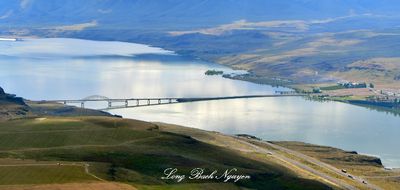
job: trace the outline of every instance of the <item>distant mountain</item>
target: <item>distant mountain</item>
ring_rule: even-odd
[[[364,14],[375,15],[399,16],[400,5],[397,0],[282,0],[170,0],[59,0],[1,0],[0,5],[0,27],[4,28],[11,27],[51,27],[89,23],[93,27],[105,29],[111,29],[115,28],[122,29],[149,30],[179,30],[206,27],[210,27],[233,22],[239,20],[246,20],[252,22],[271,20],[311,20],[335,18],[350,15],[360,15]]]

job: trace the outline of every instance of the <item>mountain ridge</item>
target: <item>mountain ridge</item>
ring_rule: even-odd
[[[183,1],[177,0],[158,1],[138,0],[89,0],[85,1],[73,0],[66,1],[56,0],[49,1],[43,0],[5,0],[0,3],[0,26],[7,27],[31,27],[35,28],[52,27],[64,25],[87,23],[95,21],[99,23],[97,28],[103,28],[108,29],[116,27],[120,28],[157,30],[162,29],[184,29],[216,26],[244,19],[249,21],[256,22],[271,20],[304,20],[327,19],[352,15],[364,14],[398,16],[397,11],[400,7],[394,0],[387,0],[379,1],[367,0],[363,1],[357,0],[340,1],[334,0],[319,1],[315,0],[291,0],[275,1],[255,0],[250,3],[245,0],[226,0],[222,1],[202,0],[187,0]]]

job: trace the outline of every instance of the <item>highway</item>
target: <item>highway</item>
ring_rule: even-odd
[[[366,189],[381,190],[381,188],[375,185],[368,182],[364,179],[358,176],[353,175],[349,173],[344,173],[339,169],[335,167],[314,158],[303,154],[299,152],[291,150],[275,144],[264,141],[256,141],[254,142],[262,143],[273,148],[285,153],[296,157],[318,166],[337,175],[342,176],[351,180],[353,180],[366,188]],[[261,147],[251,143],[252,140],[241,138],[247,145],[252,147],[261,153],[273,156],[278,159],[291,165],[295,166],[313,174],[320,177],[325,181],[329,183],[339,187],[343,189],[352,190],[359,189],[351,185],[346,183],[342,180],[333,177],[329,175],[318,170],[312,168],[304,164],[292,159],[286,157],[274,151],[267,149]]]

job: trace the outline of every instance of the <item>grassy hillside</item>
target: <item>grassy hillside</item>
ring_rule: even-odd
[[[378,159],[370,156],[360,155],[353,151],[344,151],[336,148],[309,144],[300,142],[272,142],[275,144],[300,152],[318,159],[334,166],[340,169],[345,169],[346,171],[356,175],[363,176],[371,182],[375,184],[380,186],[382,189],[395,190],[400,188],[398,170],[386,170],[382,168],[381,161]]]
[[[23,99],[12,94],[5,93],[3,89],[0,86],[0,121],[5,120],[15,119],[22,118],[44,116],[112,116],[109,113],[101,111],[88,109],[84,109],[72,106],[66,106],[66,105],[54,102],[36,102]]]
[[[86,174],[83,167],[79,166],[34,166],[36,165],[28,166],[22,166],[0,166],[0,185],[10,185],[33,184],[47,184],[77,182],[86,182],[96,180],[91,176]]]
[[[76,182],[91,180],[96,181],[91,175],[85,175],[83,166],[68,166],[68,163],[90,163],[89,169],[91,173],[105,180],[128,183],[143,189],[166,189],[174,187],[184,189],[190,186],[201,190],[205,185],[211,189],[232,189],[232,187],[244,187],[260,189],[267,187],[275,189],[327,189],[328,187],[318,182],[299,178],[294,173],[279,165],[272,163],[259,162],[231,150],[196,140],[189,136],[168,132],[161,130],[159,125],[145,122],[108,117],[78,117],[64,118],[44,118],[12,120],[0,123],[0,157],[11,159],[35,160],[49,162],[58,162],[65,163],[64,166],[34,166],[6,167],[0,171],[0,184],[4,185],[21,184],[37,184]],[[223,184],[219,181],[209,180],[202,181],[196,180],[185,181],[180,183],[160,179],[164,170],[169,167],[178,168],[182,172],[186,173],[197,167],[212,170],[216,169],[220,171],[231,168],[236,168],[242,173],[251,175],[253,180],[245,180],[234,183]],[[49,170],[39,175],[34,174],[43,170]],[[21,175],[16,171],[28,171]],[[28,176],[38,176],[32,178]]]
[[[151,44],[175,51],[181,54],[190,55],[223,64],[234,68],[248,70],[260,78],[266,77],[270,79],[276,77],[287,79],[299,84],[322,83],[335,83],[342,80],[370,82],[379,87],[389,87],[396,88],[400,87],[399,76],[400,64],[397,53],[400,49],[399,42],[399,32],[392,30],[375,30],[349,31],[333,33],[311,33],[307,32],[295,33],[283,30],[275,31],[269,29],[247,30],[228,30],[220,34],[206,34],[200,32],[218,32],[218,28],[211,28],[207,30],[179,35],[152,36],[152,34],[140,36],[131,35],[131,39],[125,39]]]

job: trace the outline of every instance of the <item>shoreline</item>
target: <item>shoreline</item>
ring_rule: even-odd
[[[327,145],[322,145],[316,144],[300,141],[284,141],[286,140],[271,141],[257,137],[253,135],[245,134],[238,134],[234,135],[229,135],[227,136],[241,137],[239,138],[250,139],[255,141],[264,142],[268,142],[274,144],[292,143],[295,144],[303,144],[308,146],[321,147],[333,149],[343,151],[343,152],[355,155],[369,157],[373,158],[377,158],[376,162],[384,168],[387,169],[400,169],[400,167],[387,167],[383,164],[379,155],[374,155],[363,153],[359,153],[358,151],[354,150],[344,150],[338,147],[331,146]],[[221,134],[226,135],[228,134],[221,133]],[[297,150],[292,150],[295,151]]]
[[[275,87],[275,86],[279,87],[283,87],[291,89],[297,92],[306,93],[310,94],[308,97],[311,99],[325,101],[330,101],[339,102],[362,107],[381,112],[385,112],[390,113],[396,116],[400,116],[400,109],[390,108],[386,106],[382,106],[379,104],[374,104],[369,102],[365,100],[340,100],[334,98],[336,97],[323,97],[311,96],[312,92],[306,90],[301,88],[295,87],[292,85],[297,85],[291,81],[277,80],[272,79],[274,78],[264,77],[256,77],[258,76],[246,77],[246,75],[231,76],[225,75],[222,77],[229,79],[249,82],[262,85],[269,85]],[[223,64],[218,63],[218,64],[223,65]],[[232,67],[227,66],[230,68]]]

